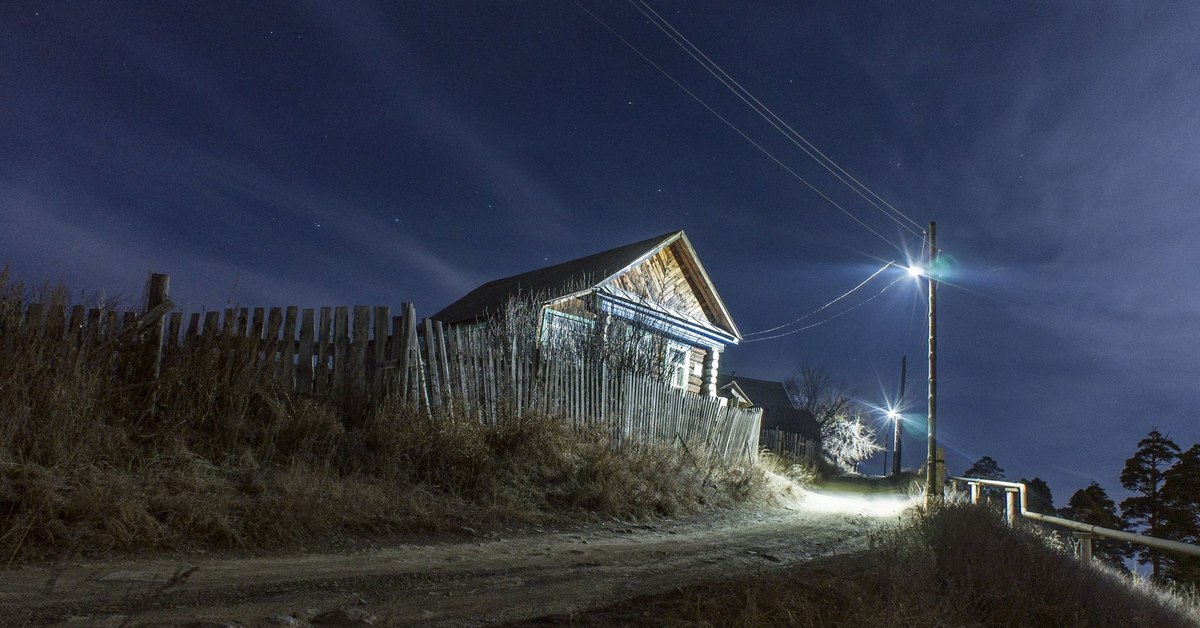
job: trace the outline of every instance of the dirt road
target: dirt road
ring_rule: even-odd
[[[77,562],[55,567],[30,567],[0,573],[0,625],[260,626],[295,625],[356,625],[354,619],[371,619],[375,625],[443,625],[466,626],[570,612],[703,580],[776,569],[817,556],[855,551],[866,543],[868,531],[895,521],[898,508],[870,506],[828,495],[811,495],[793,506],[751,515],[709,517],[644,525],[611,522],[562,530],[480,534],[468,540],[397,545],[339,554],[305,554],[258,558],[237,558]]]

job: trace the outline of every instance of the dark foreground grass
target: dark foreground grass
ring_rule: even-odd
[[[850,556],[827,558],[792,569],[746,580],[702,584],[570,617],[554,617],[521,625],[768,626],[839,627],[926,626],[1030,627],[1092,626],[1151,627],[1195,626],[1198,616],[1195,600],[1141,586],[1108,570],[1086,567],[1033,528],[1009,530],[995,513],[967,506],[953,505],[931,511],[918,511],[908,524],[874,536],[871,550]]]
[[[261,549],[311,547],[351,536],[373,537],[604,517],[637,518],[681,514],[756,498],[764,484],[762,470],[711,461],[701,451],[649,446],[616,450],[603,433],[573,431],[554,417],[526,414],[488,425],[453,413],[427,414],[388,404],[349,415],[321,401],[285,394],[241,339],[228,339],[168,362],[159,378],[148,383],[129,352],[116,347],[41,338],[23,318],[28,292],[0,273],[0,564],[116,552]],[[36,300],[68,306],[63,290],[42,292]]]

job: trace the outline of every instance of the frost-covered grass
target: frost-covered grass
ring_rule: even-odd
[[[1148,586],[1100,566],[1084,566],[1049,536],[1032,527],[1008,529],[995,512],[964,505],[950,505],[933,510],[917,509],[908,522],[873,536],[869,551],[824,559],[795,568],[750,579],[702,584],[574,616],[569,621],[574,625],[784,626],[979,626],[983,627],[1068,626],[1137,626],[1152,627],[1193,626],[1200,622],[1200,609],[1194,595],[1182,595]]]
[[[30,292],[0,273],[0,565],[22,560],[149,550],[286,548],[308,546],[348,535],[372,536],[443,531],[497,524],[544,523],[571,518],[637,518],[679,514],[756,500],[765,493],[767,475],[760,467],[716,463],[697,450],[660,446],[614,448],[605,434],[573,431],[554,416],[524,414],[489,425],[453,413],[431,416],[389,404],[352,417],[323,402],[284,393],[241,340],[233,337],[169,362],[158,379],[148,383],[120,352],[40,337],[23,324],[24,304],[33,300],[70,309],[65,289]]]

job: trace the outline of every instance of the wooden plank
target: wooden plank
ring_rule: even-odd
[[[144,347],[145,375],[151,379],[157,379],[160,374],[164,351],[163,339],[165,323],[165,318],[161,316],[149,322],[149,327],[145,337],[146,341]],[[148,280],[146,298],[146,313],[148,314],[159,308],[170,308],[168,296],[170,279],[167,275],[158,273],[151,273]]]
[[[427,318],[422,321],[423,340],[425,345],[425,367],[424,372],[428,386],[431,408],[439,408],[443,405],[442,389],[438,376],[436,338],[434,334],[431,320]]]
[[[416,318],[415,307],[413,303],[409,302],[403,304],[404,310],[404,337],[399,366],[401,373],[405,401],[419,405],[419,392],[418,387],[419,378],[414,369],[419,368]]]
[[[300,333],[298,352],[296,378],[296,391],[302,394],[311,394],[313,385],[313,373],[314,327],[315,313],[313,308],[306,308],[301,312]]]
[[[45,332],[45,338],[52,340],[58,340],[62,339],[66,326],[66,311],[65,304],[59,303],[53,303],[47,309],[47,314]]]
[[[295,390],[296,351],[297,347],[295,338],[298,306],[290,305],[285,308],[284,320],[280,348],[280,359],[281,363],[280,374],[280,380],[284,390],[290,392]]]
[[[180,346],[180,335],[182,324],[182,312],[171,312],[168,319],[166,346],[171,353],[178,353]]]
[[[438,379],[442,389],[441,393],[448,411],[453,411],[454,399],[455,394],[449,361],[443,325],[441,321],[433,321],[432,325],[435,339],[435,344],[438,362]]]
[[[131,328],[137,323],[138,315],[135,311],[127,311],[123,313],[120,328],[122,332]]]
[[[332,348],[331,344],[332,334],[332,307],[325,306],[319,309],[319,326],[317,356],[315,373],[314,394],[321,395],[328,394],[331,387],[331,373],[330,364]]]
[[[114,310],[109,310],[102,313],[103,319],[101,340],[106,341],[114,339],[119,331],[119,318],[118,313]]]
[[[266,312],[265,308],[259,307],[252,310],[252,317],[249,336],[251,340],[253,340],[257,346],[261,346],[261,341],[263,337]]]
[[[261,364],[265,358],[261,354],[266,321],[266,310],[261,307],[257,308],[253,308],[249,334],[249,344],[254,357],[254,364]]]
[[[213,347],[218,346],[220,337],[219,318],[219,312],[215,311],[209,311],[205,313],[203,328],[203,343],[207,346]]]
[[[391,319],[391,333],[388,338],[387,345],[387,355],[386,359],[390,367],[385,376],[385,387],[387,394],[403,401],[405,397],[403,390],[404,378],[401,369],[401,358],[404,348],[404,315],[394,315]]]
[[[235,332],[238,337],[244,338],[248,337],[249,329],[248,327],[249,323],[249,310],[246,308],[241,308],[238,313],[237,326]]]
[[[234,308],[224,308],[222,318],[222,326],[221,333],[224,337],[229,338],[234,336],[236,331],[236,312]]]
[[[98,344],[103,336],[102,321],[102,312],[97,308],[91,308],[87,310],[84,337],[89,344]]]
[[[263,343],[263,363],[268,373],[277,378],[279,373],[280,362],[277,356],[281,342],[280,336],[282,324],[282,307],[271,307],[268,311],[267,323]]]
[[[388,331],[391,320],[390,306],[375,306],[374,311],[374,335],[372,357],[369,373],[369,398],[376,402],[382,399],[384,395],[384,363],[387,355]]]
[[[499,405],[497,397],[498,378],[497,369],[497,362],[493,345],[491,342],[484,342],[484,351],[486,354],[486,364],[484,368],[485,386],[487,400],[485,404],[488,414],[488,424],[495,424]]]
[[[31,303],[27,306],[25,320],[22,326],[28,336],[32,338],[38,338],[42,336],[44,332],[45,322],[45,305],[39,302],[37,303]]]
[[[71,305],[71,317],[67,322],[67,336],[78,346],[83,340],[83,326],[84,316],[83,305]]]
[[[335,399],[344,400],[346,396],[349,364],[349,349],[350,345],[349,332],[349,309],[345,306],[338,306],[334,308],[333,351],[332,374],[333,372],[332,393]]]
[[[188,325],[185,334],[184,346],[186,350],[191,351],[196,349],[198,342],[198,338],[199,334],[201,317],[200,313],[196,312],[190,315]]]
[[[351,356],[348,367],[348,382],[353,399],[357,402],[365,399],[366,383],[367,350],[371,325],[371,307],[363,305],[356,305],[353,309],[354,318],[353,323],[353,336],[351,348]]]

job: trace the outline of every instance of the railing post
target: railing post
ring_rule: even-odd
[[[969,482],[970,491],[970,495],[971,503],[975,505],[979,505],[981,491],[980,490],[980,485],[976,482]]]
[[[1085,563],[1089,563],[1092,559],[1093,555],[1093,548],[1092,544],[1093,540],[1097,535],[1091,533],[1081,532],[1075,532],[1074,535],[1079,541],[1079,547],[1078,552],[1080,560]]]
[[[1006,498],[1006,522],[1011,527],[1015,525],[1016,515],[1016,500],[1019,489],[1011,488],[1005,488]]]

